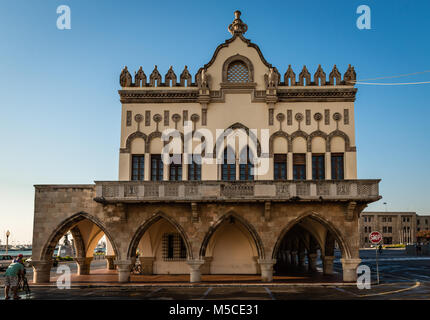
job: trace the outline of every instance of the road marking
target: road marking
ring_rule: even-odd
[[[164,288],[158,288],[156,289],[155,289],[148,293],[145,297],[145,298],[148,297],[149,297],[153,294],[157,292],[158,292]]]
[[[355,296],[360,296],[354,293],[338,287],[335,287],[333,288],[343,293],[351,294]]]
[[[268,293],[272,300],[276,300],[272,293],[269,289],[268,287],[265,287],[266,292]]]
[[[207,295],[211,292],[213,288],[211,287],[209,287],[205,292],[201,298],[199,299],[205,299]]]
[[[361,297],[377,296],[382,295],[393,294],[402,292],[406,291],[411,290],[420,286],[421,284],[420,282],[416,282],[415,285],[411,286],[412,287],[397,290],[385,292],[377,293],[375,294],[357,295]]]

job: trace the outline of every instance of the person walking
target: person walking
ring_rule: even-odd
[[[6,300],[10,299],[9,294],[10,288],[12,291],[13,295],[13,299],[17,300],[22,298],[17,295],[17,289],[18,285],[19,277],[24,275],[24,271],[25,269],[23,264],[22,263],[22,257],[18,257],[18,259],[14,260],[8,267],[5,273],[5,300]]]

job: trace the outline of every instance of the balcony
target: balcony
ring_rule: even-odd
[[[320,181],[308,180],[306,181],[99,181],[95,181],[96,194],[95,201],[103,203],[116,203],[167,202],[173,201],[178,202],[246,202],[269,201],[337,201],[373,202],[380,199],[379,190],[379,180],[324,180]]]

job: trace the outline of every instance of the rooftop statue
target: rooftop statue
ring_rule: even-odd
[[[237,10],[237,11],[234,12],[235,18],[233,22],[229,25],[228,30],[232,35],[239,34],[243,34],[247,32],[248,26],[240,19],[241,13],[241,12]]]

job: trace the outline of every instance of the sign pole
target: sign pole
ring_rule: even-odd
[[[379,275],[378,260],[378,247],[376,244],[376,262],[377,278],[377,283],[379,286]]]

